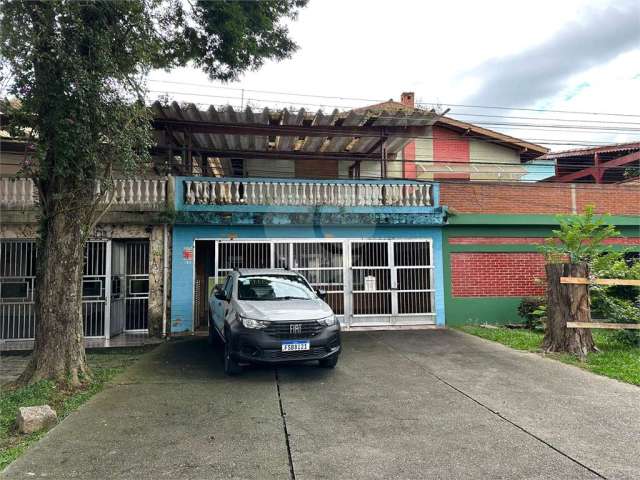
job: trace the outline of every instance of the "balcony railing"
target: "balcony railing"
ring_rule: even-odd
[[[402,181],[369,181],[355,180],[351,181],[293,180],[231,179],[208,179],[204,180],[184,180],[184,201],[186,205],[220,205],[307,206],[366,207],[378,206],[401,207],[412,207],[433,206],[431,184]]]
[[[103,203],[112,202],[112,207],[120,207],[150,209],[157,209],[165,206],[167,197],[167,179],[115,179],[113,189],[104,195]],[[7,208],[27,208],[34,207],[38,201],[37,192],[33,181],[29,178],[18,178],[2,177],[0,181],[0,206]],[[103,191],[99,181],[96,185],[96,196]]]

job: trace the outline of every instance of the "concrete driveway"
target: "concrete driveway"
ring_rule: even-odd
[[[344,335],[344,354],[334,372],[313,366],[249,369],[240,378],[224,378],[219,357],[213,354],[203,339],[181,340],[163,345],[133,366],[114,384],[52,430],[46,437],[6,469],[2,478],[163,479],[294,479],[471,478],[539,479],[640,478],[640,389],[532,354],[522,353],[453,330],[358,333]]]

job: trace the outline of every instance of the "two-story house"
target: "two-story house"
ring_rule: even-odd
[[[83,310],[86,336],[104,344],[141,332],[156,335],[194,334],[207,328],[207,299],[214,285],[234,268],[288,268],[303,273],[313,285],[328,291],[327,299],[345,328],[427,328],[472,320],[478,311],[482,321],[506,321],[520,297],[540,291],[532,276],[539,270],[539,257],[534,269],[522,269],[522,280],[513,279],[518,264],[528,262],[537,242],[552,231],[555,213],[578,211],[582,202],[594,199],[608,211],[612,195],[598,187],[584,195],[572,185],[529,184],[525,194],[521,181],[544,179],[554,174],[554,165],[530,163],[547,149],[444,116],[434,111],[413,108],[413,94],[408,93],[399,101],[343,112],[235,109],[156,103],[152,106],[156,142],[152,150],[153,164],[144,176],[117,179],[115,189],[108,194],[114,205],[97,228],[86,249]],[[0,341],[32,339],[36,320],[33,311],[36,213],[32,180],[14,175],[34,146],[7,136],[0,138]],[[633,208],[611,205],[623,225],[633,225]],[[509,274],[503,273],[494,259],[508,260]],[[624,191],[631,202],[638,197],[635,190]],[[522,288],[508,289],[509,282],[524,282]]]

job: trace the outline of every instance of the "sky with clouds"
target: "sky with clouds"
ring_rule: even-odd
[[[164,72],[152,72],[148,86],[151,100],[162,95],[180,101],[219,105],[226,104],[300,108],[346,109],[392,98],[397,100],[402,91],[415,91],[418,103],[451,109],[448,115],[543,144],[555,150],[576,146],[640,140],[640,0],[538,0],[534,2],[493,0],[444,2],[397,0],[393,2],[372,0],[312,0],[290,27],[291,34],[300,47],[291,59],[280,62],[267,62],[260,71],[246,73],[235,83],[210,82],[203,73],[190,68]],[[620,116],[565,113],[559,111],[625,114]],[[479,106],[511,107],[511,109],[483,108]]]

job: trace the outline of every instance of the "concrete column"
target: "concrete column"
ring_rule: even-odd
[[[162,333],[163,303],[163,297],[165,290],[163,283],[163,225],[153,225],[149,240],[149,289],[148,312],[148,323],[149,335],[153,337],[160,337]]]

